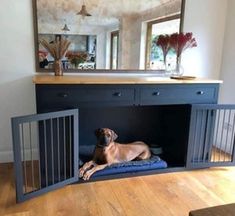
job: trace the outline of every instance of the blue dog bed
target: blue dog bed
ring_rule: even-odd
[[[93,174],[91,178],[94,177],[104,176],[118,174],[143,171],[161,169],[167,168],[167,163],[160,158],[160,157],[156,155],[152,155],[152,157],[151,158],[147,160],[133,161],[122,163],[112,164],[114,165],[109,166],[102,170],[98,171]],[[80,161],[79,163],[81,167],[84,162],[91,160],[91,156],[93,152],[94,148],[86,146],[82,146],[84,147],[80,147]]]
[[[122,163],[114,164],[110,166],[93,174],[93,177],[103,176],[108,175],[125,173],[134,172],[151,170],[167,168],[167,164],[165,161],[161,160],[161,158],[157,156],[152,156],[151,158],[147,160],[133,161]]]

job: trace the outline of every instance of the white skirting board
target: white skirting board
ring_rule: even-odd
[[[0,163],[4,163],[13,162],[13,152],[11,151],[1,151],[0,154]]]
[[[14,151],[1,151],[0,154],[0,163],[7,163],[12,162],[14,161],[13,152]],[[33,149],[32,152],[33,160],[37,160],[38,158],[38,151],[37,149]],[[30,150],[26,150],[25,154],[26,160],[31,160],[31,157]]]

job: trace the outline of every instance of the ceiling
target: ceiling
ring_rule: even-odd
[[[92,23],[98,25],[104,26],[113,24],[117,23],[119,18],[125,15],[137,15],[145,12],[151,9],[170,2],[176,1],[178,0],[49,0],[37,0],[37,9],[38,19],[39,25],[45,23],[61,23],[65,22],[69,24],[76,23],[80,17],[76,13],[80,11],[82,4],[85,3],[87,10],[93,16],[85,18]]]

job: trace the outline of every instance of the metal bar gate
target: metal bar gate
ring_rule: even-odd
[[[78,110],[69,110],[64,111],[42,114],[12,118],[12,127],[13,141],[14,159],[16,182],[17,201],[20,202],[62,186],[73,182],[78,181],[78,154],[79,156],[78,147]]]
[[[235,147],[235,105],[193,105],[192,107],[191,120],[189,140],[188,152],[187,157],[187,168],[196,168],[217,166],[234,165],[235,160],[234,155]]]

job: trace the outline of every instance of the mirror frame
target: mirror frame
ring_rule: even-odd
[[[128,69],[130,70],[124,69],[114,69],[116,70],[108,69],[96,69],[92,70],[86,69],[88,70],[78,69],[63,69],[63,73],[98,73],[96,74],[103,73],[119,73],[117,74],[137,73],[141,74],[146,73],[153,73],[155,74],[161,72],[160,70],[148,70],[144,69],[140,70],[136,69]],[[51,73],[55,71],[52,69],[48,69],[40,68],[39,65],[38,50],[39,52],[38,41],[38,26],[37,7],[37,0],[32,0],[33,13],[33,17],[34,37],[34,47],[35,63],[36,73]],[[186,0],[182,0],[181,6],[180,23],[180,27],[179,32],[183,32],[184,22],[185,10]]]

